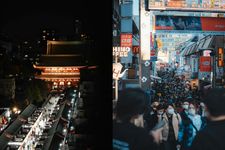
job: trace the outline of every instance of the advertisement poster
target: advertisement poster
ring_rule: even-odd
[[[200,58],[200,71],[203,72],[211,72],[211,58],[212,57],[202,56]]]
[[[225,4],[224,0],[149,0],[149,4],[148,7],[152,9],[164,9],[162,10],[169,9],[194,9],[192,8],[199,9],[199,10],[206,9],[211,10],[216,9],[220,10],[225,9]]]
[[[132,45],[132,34],[121,34],[121,47],[130,47],[131,49]]]
[[[179,16],[165,16],[157,15],[156,18],[155,29],[158,30],[184,30],[191,31],[189,30],[204,31],[225,31],[225,18],[221,18],[205,17],[197,17]]]

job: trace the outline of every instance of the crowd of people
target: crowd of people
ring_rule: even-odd
[[[217,97],[218,101],[217,105],[224,103],[218,110],[211,106],[213,102],[210,96],[204,98],[198,93],[196,89],[191,88],[189,81],[185,80],[184,76],[175,76],[175,74],[169,74],[159,82],[155,81],[152,87],[155,91],[150,106],[148,102],[149,97],[147,95],[142,89],[125,89],[120,95],[115,108],[113,128],[113,149],[150,150],[203,150],[211,148],[200,145],[195,141],[197,140],[201,142],[202,137],[198,138],[199,133],[206,131],[209,125],[212,129],[211,120],[216,117],[220,119],[220,115],[225,115],[225,107],[225,94],[221,92],[214,96]],[[219,144],[219,150],[224,148],[224,144],[218,143],[222,141],[221,140],[214,142]],[[225,133],[225,125],[220,124],[221,132]],[[212,134],[207,132],[206,134],[215,136]],[[217,134],[225,137],[225,135]],[[219,98],[218,95],[222,95]],[[219,113],[213,114],[219,111]]]

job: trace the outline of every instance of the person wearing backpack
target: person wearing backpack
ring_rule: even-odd
[[[210,89],[204,97],[204,101],[206,109],[206,114],[208,121],[206,127],[202,130],[198,132],[194,140],[190,149],[191,150],[225,150],[225,89],[223,88],[219,89],[215,88],[216,89]]]
[[[196,135],[197,132],[201,129],[202,123],[201,116],[195,112],[197,112],[197,105],[194,105],[196,104],[190,102],[189,104],[188,111],[188,115],[189,123],[188,125],[184,125],[183,121],[180,125],[178,136],[178,142],[177,149],[185,150],[189,150],[192,144],[193,140]]]

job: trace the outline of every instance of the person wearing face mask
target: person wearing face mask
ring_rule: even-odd
[[[164,146],[164,150],[176,150],[176,145],[178,137],[179,125],[181,122],[181,118],[179,114],[175,112],[173,104],[167,104],[165,108],[166,109],[166,113],[163,114],[163,119],[166,123],[164,127],[163,126],[162,135],[162,141]]]
[[[182,103],[182,107],[183,109],[180,113],[181,119],[182,117],[182,123],[185,125],[183,126],[188,126],[190,123],[190,119],[188,118],[188,114],[189,100],[187,99]]]
[[[189,125],[184,125],[183,121],[180,125],[178,137],[178,143],[177,147],[178,149],[181,148],[181,150],[189,150],[192,144],[192,142],[195,137],[197,133],[201,128],[202,124],[201,116],[196,113],[197,107],[194,103],[190,103],[188,109],[188,116],[190,123]]]

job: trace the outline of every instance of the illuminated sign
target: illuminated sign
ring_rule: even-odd
[[[223,58],[224,60],[224,55],[223,48],[219,48],[218,51],[218,67],[223,67],[224,65],[224,61]]]
[[[132,34],[121,34],[120,38],[121,36],[121,45],[119,46],[124,47],[132,47]]]
[[[113,56],[126,57],[128,57],[128,53],[130,50],[130,48],[128,47],[113,47]]]

